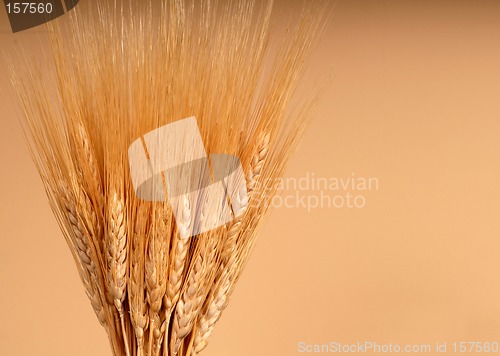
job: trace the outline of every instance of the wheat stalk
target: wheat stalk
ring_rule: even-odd
[[[259,227],[276,190],[276,179],[282,176],[291,154],[309,117],[313,97],[302,100],[296,111],[291,104],[312,48],[326,20],[326,1],[304,2],[303,10],[293,21],[277,45],[271,38],[273,1],[262,4],[256,0],[237,0],[228,2],[187,0],[154,0],[143,2],[104,0],[97,5],[91,2],[79,4],[71,13],[50,23],[52,56],[41,66],[28,61],[21,71],[12,66],[14,73],[13,82],[20,97],[29,147],[45,188],[51,206],[74,258],[85,289],[98,320],[107,332],[114,356],[191,356],[203,351],[235,288],[254,245]],[[146,201],[139,198],[131,178],[128,149],[138,138],[143,143],[148,169],[145,175],[157,174],[153,163],[159,152],[150,152],[145,137],[150,132],[178,120],[195,116],[207,156],[213,153],[237,156],[245,173],[245,182],[221,201],[204,191],[206,187],[191,187],[188,192],[170,195],[200,177],[190,177],[188,171],[180,180],[170,180],[166,171],[161,174],[167,201]],[[165,152],[187,162],[193,159],[189,150],[193,137],[174,137],[187,145]],[[220,184],[227,189],[210,167],[211,187]],[[214,228],[219,220],[228,223]]]

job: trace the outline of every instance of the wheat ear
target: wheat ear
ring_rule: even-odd
[[[96,159],[95,158],[94,150],[88,136],[87,131],[82,124],[77,124],[76,131],[77,129],[76,137],[79,147],[80,159],[84,159],[86,163],[85,165],[78,165],[77,169],[82,170],[86,170],[82,173],[85,178],[87,183],[90,182],[93,189],[94,188],[98,196],[99,203],[102,203],[103,192],[101,179],[99,167]]]
[[[148,355],[152,356],[158,353],[161,345],[163,320],[160,316],[161,305],[166,292],[166,285],[169,245],[169,240],[170,236],[167,236],[169,229],[169,216],[170,212],[167,208],[166,204],[156,204],[154,214],[154,227],[150,236],[146,254],[145,271],[147,298],[149,306],[150,331],[149,342]]]
[[[198,242],[196,248],[193,253],[193,259],[191,269],[189,270],[186,282],[179,300],[176,306],[172,328],[171,343],[171,350],[174,355],[178,353],[184,339],[186,338],[196,325],[196,321],[203,305],[205,299],[215,271],[217,252],[220,242],[216,235],[217,229],[212,231],[198,235]],[[210,199],[208,193],[203,199],[199,221],[196,222],[200,224],[202,231],[208,230],[207,226],[211,226],[211,220],[219,208]],[[188,350],[193,346],[191,341],[188,346]]]
[[[92,247],[92,239],[82,220],[77,212],[77,207],[71,194],[68,186],[61,179],[58,183],[59,189],[58,193],[60,208],[64,213],[64,217],[70,236],[71,241],[77,256],[78,262],[78,268],[80,272],[84,286],[86,294],[89,299],[100,324],[108,331],[108,336],[114,351],[119,353],[121,348],[114,338],[115,330],[112,318],[112,313],[108,310],[101,287],[100,270],[97,266],[95,254]],[[86,194],[82,192],[80,195]]]
[[[185,197],[181,197],[182,209],[181,215],[176,221],[178,232],[174,236],[168,272],[167,285],[166,293],[164,298],[165,320],[164,340],[168,340],[169,325],[173,309],[179,298],[182,285],[184,278],[190,243],[189,232],[191,229],[191,208],[189,200]],[[163,352],[164,356],[168,356],[169,352],[168,344],[166,341]]]
[[[238,237],[242,228],[242,223],[244,216],[246,210],[248,205],[248,195],[244,198],[245,195],[239,190],[235,198],[237,200],[236,204],[232,204],[233,210],[233,219],[230,223],[226,225],[226,232],[224,240],[221,247],[221,262],[225,265],[232,265],[236,256],[237,237]],[[236,205],[237,209],[233,209]]]
[[[131,243],[129,275],[130,274],[128,289],[128,296],[129,300],[131,321],[133,326],[137,342],[137,356],[144,356],[144,333],[148,325],[149,319],[145,294],[144,267],[144,254],[147,229],[147,223],[149,212],[145,204],[141,204],[138,209],[135,222],[133,239]]]
[[[219,319],[227,304],[228,295],[232,273],[236,268],[235,264],[237,260],[237,237],[239,236],[242,226],[242,220],[248,204],[248,196],[244,199],[244,194],[239,191],[236,197],[238,203],[231,206],[237,206],[238,210],[233,210],[234,219],[226,226],[226,235],[221,247],[220,264],[217,268],[214,285],[208,292],[208,296],[202,309],[201,316],[197,319],[196,326],[193,330],[191,350],[192,354],[195,355],[200,352],[207,346],[209,338],[216,323]]]
[[[126,355],[130,356],[130,349],[125,326],[125,319],[123,303],[125,299],[126,291],[127,257],[127,236],[125,207],[121,199],[116,192],[111,195],[109,206],[109,222],[108,231],[106,235],[107,267],[107,278],[108,292],[112,301],[118,312],[121,326]]]
[[[203,283],[204,257],[205,250],[201,247],[196,249],[197,252],[192,263],[192,267],[188,274],[185,287],[176,305],[173,321],[171,340],[171,351],[173,355],[177,355],[182,342],[192,329],[194,319],[195,319],[202,299],[200,290]]]
[[[100,323],[105,327],[107,326],[106,318],[104,309],[104,305],[100,297],[98,279],[98,271],[93,254],[91,246],[91,241],[86,230],[77,213],[75,205],[69,197],[69,188],[65,187],[61,185],[59,195],[61,199],[66,216],[74,246],[78,255],[85,287],[87,295],[90,300],[95,313]]]
[[[229,292],[231,284],[231,279],[232,273],[230,268],[226,268],[224,267],[217,279],[204,307],[203,313],[197,322],[196,332],[194,335],[193,350],[195,354],[199,353],[204,350],[208,343],[208,340],[216,323],[220,318],[223,311],[227,305],[229,296]]]
[[[230,296],[238,274],[241,267],[238,246],[237,241],[242,231],[242,220],[244,216],[244,212],[247,208],[248,201],[252,199],[258,186],[258,181],[268,157],[270,138],[270,134],[261,134],[258,139],[256,150],[252,157],[247,175],[247,200],[242,202],[241,198],[242,194],[238,193],[237,197],[239,200],[237,206],[241,206],[241,210],[233,212],[236,217],[228,226],[227,231],[227,236],[224,242],[221,257],[221,264],[216,273],[216,279],[212,289],[210,290],[201,315],[197,321],[196,331],[194,335],[193,350],[195,354],[200,352],[206,348],[209,338],[216,323],[220,318],[229,301]]]
[[[269,150],[270,137],[269,133],[259,135],[257,143],[257,148],[256,152],[252,156],[251,163],[246,175],[247,190],[249,196],[249,200],[253,198],[254,194],[254,191],[258,188],[259,178],[262,172],[262,170],[267,159]]]

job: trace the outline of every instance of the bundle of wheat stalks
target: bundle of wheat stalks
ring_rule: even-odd
[[[172,0],[164,2],[82,2],[72,13],[50,24],[51,51],[43,65],[30,59],[23,67],[13,66],[13,81],[23,103],[27,138],[51,205],[75,260],[86,292],[99,321],[108,333],[114,355],[196,355],[205,348],[215,324],[226,307],[254,243],[257,229],[276,190],[275,179],[281,175],[316,100],[311,97],[294,110],[288,110],[312,46],[325,22],[325,5],[304,4],[292,27],[276,42],[271,39],[273,2]],[[215,229],[187,238],[181,232],[189,227],[190,216],[199,214],[194,206],[185,203],[182,215],[176,219],[168,202],[148,202],[138,198],[131,183],[127,151],[132,142],[146,133],[174,121],[192,116],[196,117],[207,153],[224,153],[238,156],[246,176],[247,199],[232,221]]]

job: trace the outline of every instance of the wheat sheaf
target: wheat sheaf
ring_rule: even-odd
[[[219,0],[116,1],[84,1],[67,15],[48,24],[51,51],[43,63],[24,58],[25,65],[12,65],[13,83],[20,97],[27,140],[52,208],[76,263],[86,293],[100,323],[108,333],[113,355],[197,355],[205,349],[215,325],[226,308],[254,244],[257,231],[276,191],[275,180],[281,176],[318,98],[313,92],[291,111],[294,94],[300,82],[313,47],[319,38],[330,10],[327,2],[301,2],[295,17],[274,37],[273,1]],[[195,116],[207,153],[223,153],[239,157],[244,172],[247,197],[237,196],[239,211],[232,211],[233,219],[223,226],[186,238],[193,216],[207,214],[197,205],[181,199],[181,214],[174,216],[168,201],[145,201],[138,198],[131,181],[127,151],[132,142],[146,133],[178,120]]]

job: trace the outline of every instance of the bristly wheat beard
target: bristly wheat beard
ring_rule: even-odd
[[[272,2],[171,0],[147,2],[117,1],[82,2],[69,14],[48,24],[50,31],[51,54],[43,65],[28,59],[22,67],[11,65],[13,77],[24,111],[23,123],[33,158],[44,184],[51,206],[74,258],[87,294],[99,321],[108,334],[114,355],[196,355],[205,349],[214,326],[226,307],[254,244],[257,230],[276,191],[275,180],[281,176],[318,99],[319,90],[299,101],[298,109],[289,110],[304,71],[306,62],[323,29],[330,10],[326,1],[311,3],[304,1],[298,14],[290,19],[291,29],[278,38],[270,35],[281,28],[275,24]],[[189,238],[183,237],[190,228],[191,217],[201,213],[188,200],[182,202],[182,214],[175,219],[168,203],[142,201],[136,197],[129,175],[127,149],[135,139],[163,125],[195,115],[207,151],[235,155],[239,158],[245,172],[248,201],[239,201],[240,211],[231,211],[235,219],[225,225]]]

